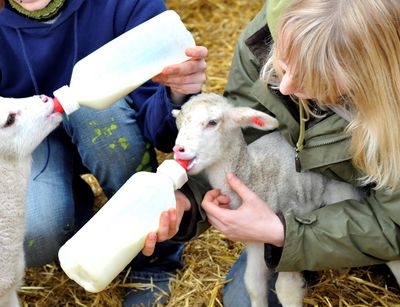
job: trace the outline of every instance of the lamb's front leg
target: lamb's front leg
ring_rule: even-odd
[[[19,307],[20,305],[17,292],[22,283],[24,274],[25,264],[22,242],[23,238],[12,247],[15,249],[10,249],[0,248],[1,252],[0,257],[7,259],[2,267],[0,267],[1,274],[0,275],[0,307]],[[6,250],[9,252],[8,254]],[[23,234],[23,228],[22,231]]]
[[[268,306],[267,293],[267,281],[269,277],[269,272],[264,259],[264,244],[260,243],[248,243],[246,248],[247,252],[247,259],[246,268],[244,276],[244,280],[247,291],[249,295],[252,307],[264,307]]]
[[[396,279],[397,282],[400,288],[400,261],[398,260],[396,261],[391,261],[387,263],[387,265],[391,270]]]
[[[276,290],[278,298],[283,307],[299,307],[303,306],[303,300],[306,292],[305,283],[302,273],[298,272],[279,272],[278,277],[276,283]]]
[[[1,297],[0,298],[0,306],[5,307],[19,307],[20,305],[17,293],[15,290],[16,289],[12,289],[6,293]]]
[[[11,269],[15,274],[11,274],[7,289],[0,289],[0,307],[17,307],[21,306],[19,300],[18,296],[17,291],[21,284],[23,278],[24,268],[24,257],[23,253],[21,252],[18,260],[11,264],[11,262],[9,265]],[[4,275],[3,278],[0,282],[4,282]],[[21,250],[22,251],[22,247]]]

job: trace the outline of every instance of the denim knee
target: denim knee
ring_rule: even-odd
[[[154,171],[157,165],[157,160],[155,150],[143,137],[142,132],[135,118],[136,112],[128,105],[123,98],[110,107],[102,110],[95,110],[83,107],[69,116],[69,121],[64,121],[64,128],[77,148],[80,156],[84,165],[98,180],[105,193],[108,197],[112,196],[133,174],[139,171]]]

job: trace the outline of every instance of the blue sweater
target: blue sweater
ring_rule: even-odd
[[[8,4],[0,13],[0,97],[26,97],[34,95],[45,94],[51,97],[54,91],[64,85],[69,84],[74,64],[81,59],[111,40],[139,24],[160,13],[166,9],[164,2],[160,0],[66,0],[65,6],[59,17],[52,24],[31,20],[22,16],[12,10]],[[149,81],[131,93],[132,106],[137,112],[137,120],[141,127],[145,137],[159,149],[165,151],[171,151],[177,131],[174,119],[171,114],[171,110],[175,107],[169,99],[165,87]]]

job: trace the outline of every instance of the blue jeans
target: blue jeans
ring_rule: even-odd
[[[150,171],[155,170],[157,163],[155,151],[144,139],[135,119],[135,111],[129,107],[125,100],[123,98],[105,110],[95,110],[82,107],[63,121],[63,125],[46,138],[33,154],[32,172],[28,190],[27,217],[27,227],[24,246],[27,266],[41,266],[57,259],[57,254],[60,247],[92,216],[93,194],[89,186],[80,177],[81,173],[90,172],[97,178],[105,194],[110,197],[125,183],[128,178],[136,172],[141,170]],[[174,259],[173,264],[180,263],[180,255],[181,247],[177,245],[174,250],[167,249]],[[148,263],[141,269],[146,272],[151,270],[155,272],[164,270],[163,263],[158,268],[156,264]]]
[[[154,301],[160,304],[166,303],[167,296],[162,296],[160,301],[160,293],[165,293],[169,294],[169,280],[176,274],[176,270],[183,268],[181,257],[183,250],[183,244],[182,244],[169,241],[158,244],[152,256],[146,257],[140,254],[131,262],[131,272],[127,279],[127,283],[137,283],[144,284],[144,289],[131,289],[124,298],[123,307],[140,306],[149,307],[154,305]],[[154,287],[150,287],[150,283],[154,285]]]
[[[223,287],[223,302],[225,307],[251,307],[250,299],[245,286],[244,281],[244,274],[246,265],[247,257],[246,252],[243,252],[228,273],[227,280],[231,280]],[[266,293],[268,293],[268,301],[269,307],[274,307],[281,306],[276,296],[275,291],[270,290]],[[269,289],[275,289],[275,284],[277,276],[275,272],[271,274],[269,281]]]

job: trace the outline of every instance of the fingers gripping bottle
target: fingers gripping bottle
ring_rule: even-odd
[[[144,172],[135,173],[97,213],[69,240],[61,247],[58,254],[61,266],[65,273],[73,280],[90,292],[98,292],[104,289],[130,262],[143,249],[145,239],[148,233],[157,231],[161,212],[175,207],[176,203],[174,191],[180,188],[187,180],[186,170],[174,160],[165,160],[158,168],[156,173]]]
[[[194,39],[181,20],[176,11],[168,10],[154,17],[121,35],[98,49],[75,64],[72,74],[70,84],[62,87],[54,92],[55,111],[64,112],[68,115],[78,109],[81,105],[97,109],[101,109],[110,105],[161,72],[166,66],[183,62],[189,59],[185,54],[185,49],[195,46]]]

